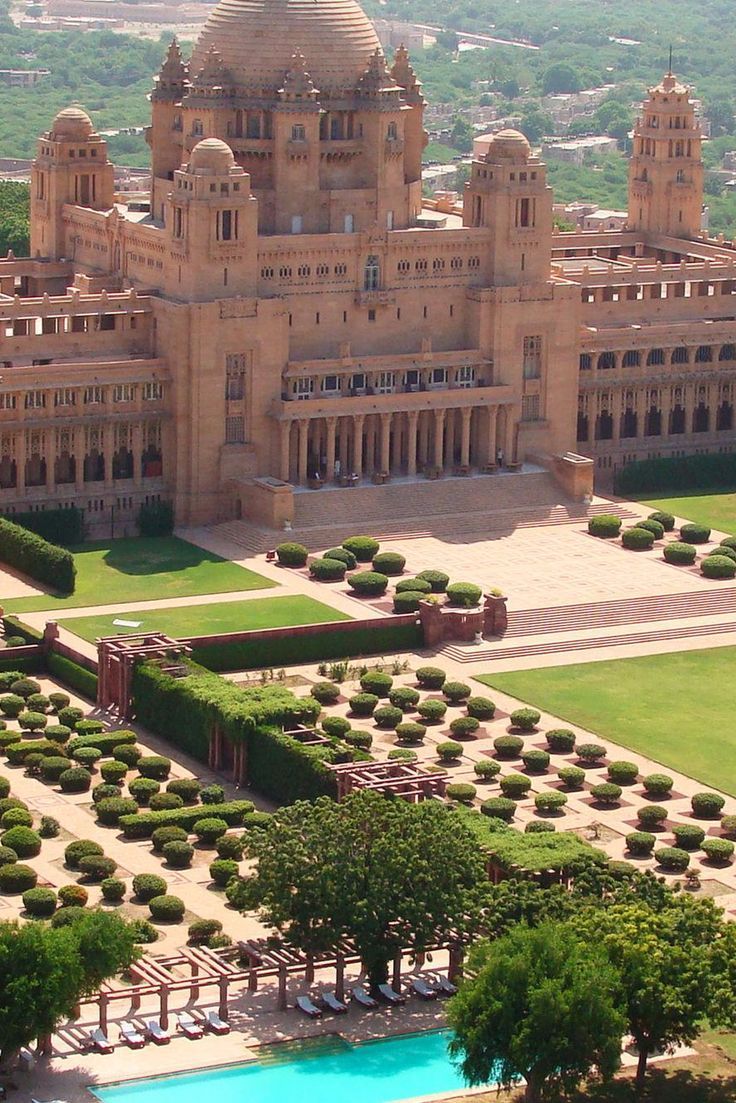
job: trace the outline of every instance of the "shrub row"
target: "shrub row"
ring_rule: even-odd
[[[0,518],[0,561],[20,571],[24,574],[62,593],[72,593],[75,587],[76,569],[73,557],[69,551],[49,542],[42,537],[17,524],[4,518]]]
[[[126,838],[149,838],[155,829],[166,826],[179,827],[191,832],[195,823],[205,818],[202,806],[122,815],[119,820],[120,825]],[[206,812],[207,817],[216,817],[224,821],[228,826],[242,824],[244,816],[255,809],[251,801],[232,801],[207,807]]]

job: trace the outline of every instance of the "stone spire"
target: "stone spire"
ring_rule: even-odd
[[[390,71],[392,77],[396,84],[403,88],[407,94],[407,99],[411,102],[424,102],[421,91],[422,83],[417,76],[409,59],[409,53],[402,43],[396,50],[392,67]]]
[[[376,48],[371,57],[368,65],[358,84],[358,90],[360,94],[371,96],[397,90],[397,85],[389,72],[385,57],[380,48]]]
[[[306,68],[306,62],[302,51],[298,50],[292,55],[290,67],[285,76],[283,86],[278,89],[279,97],[284,100],[293,101],[314,101],[319,94]]]
[[[181,50],[175,36],[169,46],[165,59],[155,80],[155,86],[153,94],[154,98],[166,99],[171,97],[178,98],[183,91],[188,80],[188,68],[183,60]]]
[[[221,55],[213,44],[208,49],[201,67],[194,77],[193,84],[197,87],[220,87],[227,82],[227,73]]]

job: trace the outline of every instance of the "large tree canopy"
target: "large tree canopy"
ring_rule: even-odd
[[[338,804],[328,798],[294,804],[278,812],[265,830],[249,833],[246,852],[258,862],[254,876],[228,892],[232,901],[242,908],[260,907],[264,921],[274,925],[293,944],[309,954],[332,949],[342,937],[353,939],[373,984],[386,979],[390,958],[404,946],[420,951],[433,943],[436,933],[465,932],[474,926],[485,878],[478,846],[459,818],[437,802],[427,801],[417,805],[367,792],[357,792]]]

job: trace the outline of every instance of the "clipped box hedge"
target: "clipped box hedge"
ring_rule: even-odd
[[[15,523],[0,517],[0,561],[59,592],[66,594],[75,592],[76,568],[72,554],[67,550],[49,542],[42,537]]]
[[[191,833],[195,823],[205,818],[220,818],[229,826],[242,825],[244,816],[253,811],[255,806],[250,800],[228,802],[216,805],[208,805],[204,811],[201,805],[157,812],[140,812],[120,816],[119,823],[126,838],[133,839],[149,838],[155,829],[168,826],[179,827]]]
[[[101,751],[103,755],[110,755],[115,747],[126,745],[135,745],[137,738],[136,733],[129,730],[116,730],[76,736],[67,745],[67,751],[71,755],[82,747],[94,748]]]
[[[95,701],[97,697],[98,680],[97,675],[69,659],[56,653],[50,652],[46,660],[48,671],[63,684],[91,701]]]

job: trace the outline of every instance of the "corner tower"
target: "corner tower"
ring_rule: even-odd
[[[700,235],[704,173],[701,155],[702,137],[690,97],[690,89],[678,82],[669,71],[658,86],[651,88],[634,129],[633,150],[629,166],[628,209],[628,228],[646,233],[671,235],[682,238],[694,238]]]

